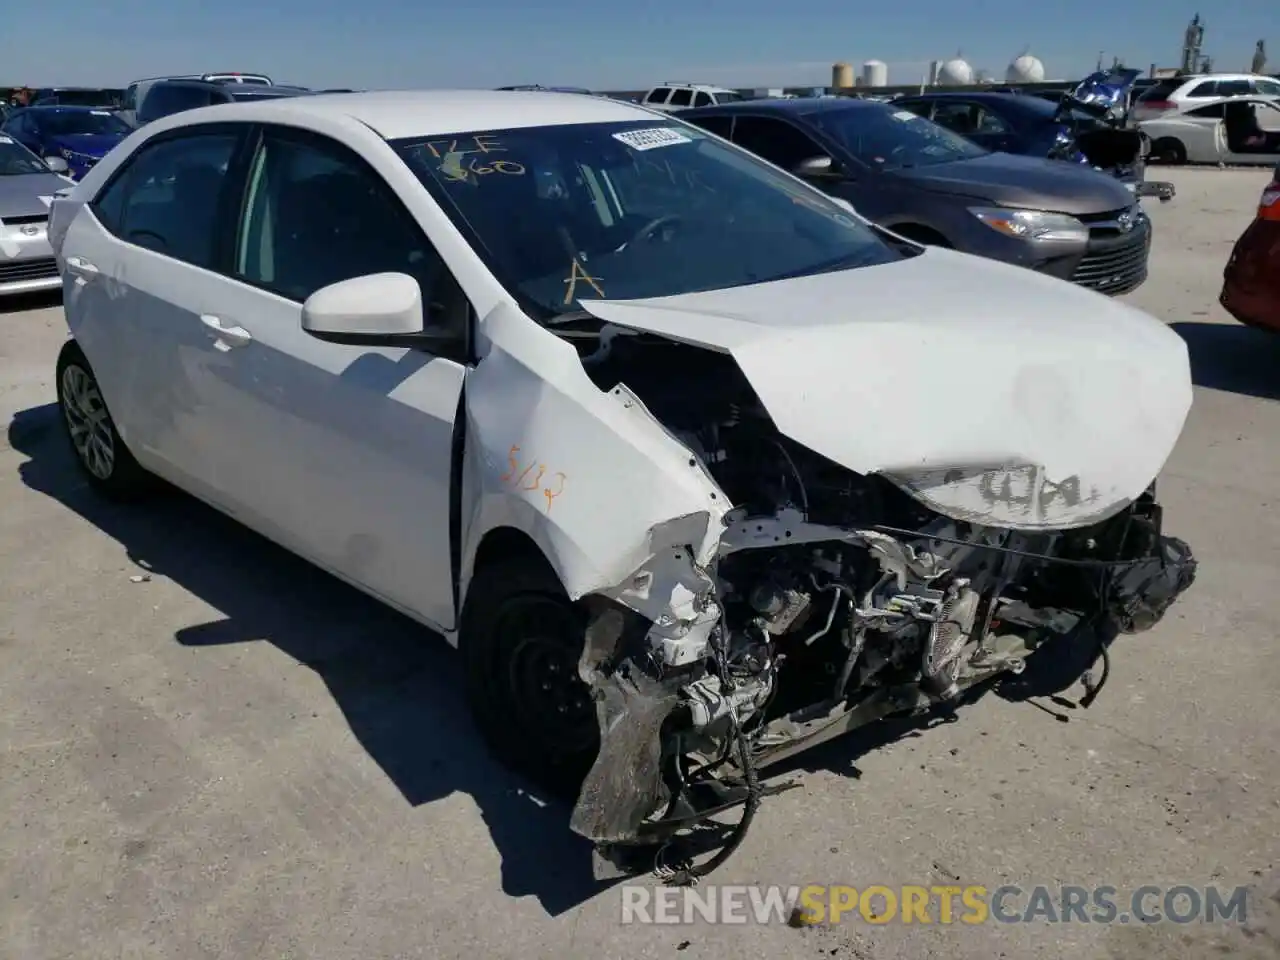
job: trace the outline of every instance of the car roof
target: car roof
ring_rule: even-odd
[[[705,114],[719,114],[764,112],[800,116],[849,110],[889,109],[893,104],[841,96],[829,98],[765,98],[731,102],[714,106],[678,111],[679,116],[697,116]]]
[[[385,139],[451,134],[477,130],[509,129],[584,123],[603,123],[645,120],[664,122],[666,116],[625,102],[602,98],[568,96],[558,93],[535,91],[423,90],[319,94],[302,97],[282,97],[202,108],[173,115],[163,128],[169,129],[206,120],[205,109],[218,110],[220,118],[305,123],[308,118],[351,119],[363,124]]]
[[[24,108],[24,112],[43,113],[64,113],[87,112],[99,113],[112,112],[104,106],[69,104],[45,104],[43,105],[34,105]]]
[[[982,104],[1007,106],[1015,110],[1047,116],[1057,111],[1059,104],[1040,96],[1007,92],[991,92],[981,91],[970,93],[948,91],[935,93],[911,94],[899,98],[900,101],[921,100],[963,100]]]
[[[737,93],[738,91],[725,87],[709,84],[682,82],[664,82],[653,86],[650,90],[663,89],[688,89],[698,92],[723,93]]]

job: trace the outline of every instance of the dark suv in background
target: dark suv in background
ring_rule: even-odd
[[[300,87],[182,79],[155,82],[147,91],[136,112],[136,124],[140,126],[179,112],[222,103],[253,101],[311,94],[311,90]]]

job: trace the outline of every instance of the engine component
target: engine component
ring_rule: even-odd
[[[961,689],[957,681],[962,655],[971,638],[980,597],[964,580],[956,580],[949,588],[938,617],[932,625],[925,643],[921,666],[922,686],[940,700],[952,700],[960,695]]]
[[[708,675],[683,688],[681,692],[685,705],[689,711],[691,725],[700,731],[734,714],[739,724],[745,723],[767,700],[770,690],[769,684],[758,679],[750,680],[727,690],[720,678]]]
[[[810,594],[790,586],[784,586],[775,581],[769,580],[758,584],[751,590],[750,605],[759,615],[760,626],[773,637],[787,633],[808,610],[811,602]]]

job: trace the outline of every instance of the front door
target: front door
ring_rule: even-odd
[[[447,629],[454,625],[450,530],[450,494],[454,425],[464,381],[471,317],[467,299],[428,238],[382,177],[348,148],[316,134],[269,127],[249,165],[243,215],[237,229],[230,274],[205,321],[214,338],[190,376],[203,408],[237,427],[215,453],[226,494],[247,521],[293,549],[389,601]],[[454,332],[456,347],[446,357],[406,348],[386,349],[334,345],[308,336],[301,328],[302,303],[316,290],[339,281],[381,272],[403,272],[419,280],[427,323]]]

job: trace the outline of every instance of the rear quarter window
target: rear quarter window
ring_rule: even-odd
[[[1208,81],[1202,81],[1192,86],[1181,95],[1187,98],[1202,98],[1218,96],[1219,81],[1213,80]]]
[[[1167,100],[1185,81],[1162,80],[1149,88],[1138,97],[1138,102]]]

